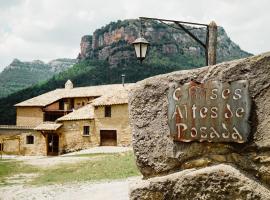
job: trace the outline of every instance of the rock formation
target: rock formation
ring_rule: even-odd
[[[101,60],[107,60],[112,66],[125,62],[125,60],[135,60],[134,50],[130,44],[139,36],[140,24],[139,20],[129,20],[119,21],[111,23],[95,31],[92,36],[88,35],[82,37],[81,42],[81,51],[78,57],[79,59],[94,58]],[[151,43],[150,59],[150,60],[157,56],[163,56],[167,58],[177,56],[177,57],[192,56],[193,60],[204,59],[204,49],[199,45],[188,35],[181,31],[172,28],[157,22],[147,21],[143,23],[143,29],[144,37]],[[222,27],[219,27],[218,32],[218,61],[232,60],[233,59],[246,57],[252,54],[250,54],[241,50],[240,47],[230,40],[225,31]],[[206,30],[202,28],[187,27],[204,42],[205,38]]]
[[[137,83],[131,92],[129,100],[130,108],[130,117],[133,128],[133,146],[137,164],[141,172],[146,180],[134,186],[131,192],[131,199],[244,199],[270,199],[270,79],[270,52],[260,55],[207,67],[200,68],[195,70],[179,71],[146,79]],[[223,82],[230,82],[240,80],[249,80],[249,93],[252,103],[249,122],[250,120],[251,131],[247,142],[243,143],[179,142],[174,141],[170,134],[168,123],[168,88],[175,84],[182,85],[191,81],[201,83],[216,80]]]

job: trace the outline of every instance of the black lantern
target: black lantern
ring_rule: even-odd
[[[142,37],[137,38],[133,43],[132,43],[135,49],[137,59],[141,61],[141,62],[145,59],[148,47],[149,46],[149,42],[145,39]]]

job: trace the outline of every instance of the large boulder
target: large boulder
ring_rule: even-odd
[[[270,52],[260,55],[207,67],[191,70],[174,72],[149,78],[137,83],[131,92],[129,99],[130,118],[132,124],[133,146],[137,164],[144,178],[159,176],[187,169],[201,168],[222,163],[228,164],[232,164],[237,168],[247,173],[268,187],[270,186],[270,78]],[[216,80],[223,82],[231,82],[239,80],[249,80],[249,93],[251,100],[251,106],[249,122],[251,129],[247,142],[241,144],[237,143],[219,142],[176,142],[171,135],[168,123],[168,92],[170,87],[174,85],[183,85],[191,81],[199,83]]]
[[[207,167],[199,170],[189,169],[179,172],[161,177],[158,177],[136,183],[131,186],[132,190],[130,194],[131,200],[167,200],[172,199],[191,200],[222,199],[230,200],[234,199],[241,200],[269,200],[270,198],[269,190],[264,186],[256,182],[233,167],[229,165],[220,164],[215,166]]]

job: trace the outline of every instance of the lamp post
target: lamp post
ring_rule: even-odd
[[[144,17],[140,17],[140,20],[155,20],[165,24],[173,28],[182,30],[186,33],[198,43],[205,49],[205,53],[206,65],[212,65],[216,64],[216,59],[217,37],[217,26],[215,22],[213,21],[208,25],[209,24],[196,23],[181,21],[163,19],[155,18]],[[137,59],[139,59],[141,63],[145,58],[149,44],[149,42],[141,36],[142,34],[140,33],[140,37],[137,39],[132,43],[135,49]],[[183,24],[193,25],[206,27],[206,37],[204,42],[202,41],[195,35],[186,28]],[[172,26],[168,24],[165,23],[167,22],[173,23],[178,26]]]

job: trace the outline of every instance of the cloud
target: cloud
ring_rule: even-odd
[[[79,52],[79,47],[81,36],[91,33],[96,29],[118,19],[138,18],[139,16],[143,16],[165,18],[207,23],[214,19],[219,25],[224,27],[231,39],[241,46],[241,48],[249,52],[257,54],[262,52],[269,51],[270,37],[269,39],[270,28],[267,24],[270,17],[268,10],[270,2],[266,0],[257,1],[253,0],[248,1],[244,0],[206,0],[202,1],[190,0],[150,0],[146,1],[142,0],[133,1],[129,0],[119,0],[111,1],[101,0],[97,1],[81,0],[76,1],[72,0],[8,0],[0,0],[0,70],[11,62],[14,57],[23,60],[30,60],[39,59],[47,61],[55,58],[66,57],[75,58]]]

